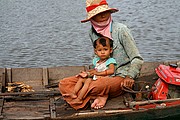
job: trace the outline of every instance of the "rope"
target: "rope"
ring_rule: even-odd
[[[152,90],[154,89],[149,89],[149,88],[146,90],[142,90],[144,86],[146,83],[151,84],[153,83],[141,81],[137,81],[134,83],[138,84],[139,83],[143,83],[144,84],[139,91],[136,91],[131,88],[124,86],[122,86],[122,90],[126,91],[124,92],[135,93],[146,93],[154,91]]]

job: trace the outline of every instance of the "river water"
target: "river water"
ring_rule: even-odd
[[[88,31],[90,27],[89,23],[80,24],[80,20],[84,19],[86,15],[85,10],[85,0],[14,0],[0,0],[0,67],[44,67],[63,66],[86,65],[90,65],[93,53],[93,49],[88,35]],[[114,20],[128,25],[131,30],[141,54],[145,61],[163,61],[180,60],[180,0],[107,0],[110,7],[115,7],[121,10],[119,12],[112,14]]]

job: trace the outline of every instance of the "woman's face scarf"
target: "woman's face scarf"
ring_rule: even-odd
[[[90,21],[92,25],[96,31],[98,33],[102,35],[111,39],[112,39],[112,37],[110,31],[110,30],[112,19],[111,15],[107,21],[99,22],[97,22],[92,19]]]

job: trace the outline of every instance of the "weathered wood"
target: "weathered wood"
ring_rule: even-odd
[[[157,103],[169,102],[176,101],[180,101],[180,98],[176,98],[172,99],[160,100],[154,100],[140,101],[129,101],[128,104],[130,108],[132,108],[136,105],[144,105],[148,104]]]
[[[7,73],[6,78],[7,83],[8,82],[12,82],[12,69],[10,68],[6,68]]]
[[[50,112],[51,118],[56,118],[56,107],[54,103],[55,99],[54,101],[54,98],[50,98]]]
[[[58,84],[60,83],[51,83],[53,84],[49,84],[44,87],[48,88],[53,88],[58,87]]]
[[[42,68],[12,68],[12,81],[14,82],[18,82],[16,81],[21,82],[21,81],[24,82],[31,80],[31,81],[42,80],[43,78],[42,73],[43,75],[42,71],[43,72]]]
[[[43,68],[43,84],[44,86],[48,85],[48,69],[47,68]]]
[[[4,98],[0,98],[0,116],[3,116],[2,115],[3,108],[4,102]],[[1,118],[2,117],[0,117],[0,118]]]
[[[73,76],[79,73],[80,71],[85,70],[85,67],[83,66],[61,66],[63,67],[58,67],[48,68],[49,78],[49,84],[58,83],[59,81],[60,80],[67,77]]]
[[[180,68],[179,64],[180,66],[180,61],[164,61],[163,64],[166,65],[173,64],[177,64]]]
[[[48,119],[50,118],[49,105],[49,100],[40,100],[36,101],[34,100],[30,100],[28,101],[8,101],[4,103],[3,110],[3,115],[4,119],[14,119],[18,120],[16,119],[30,120],[34,119],[38,120],[36,119],[43,120]]]
[[[163,64],[163,62],[145,62],[142,66],[140,73],[140,76],[138,77],[141,77],[155,74],[155,68],[156,68],[161,64]]]
[[[41,91],[45,89],[45,88],[43,84],[43,69],[41,68],[12,68],[12,82],[21,82],[27,85],[33,86],[33,89],[36,91]]]
[[[2,83],[2,73],[0,76],[0,93],[2,93],[2,88],[3,90]]]
[[[30,95],[22,96],[21,95],[17,96],[6,96],[2,97],[5,99],[3,100],[10,101],[25,101],[36,100],[34,101],[43,100],[49,100],[50,96],[51,97],[55,95],[49,95],[51,96],[45,95],[41,95],[43,94],[39,95],[32,95],[34,96]]]
[[[130,99],[130,95],[127,95],[130,93],[126,93],[122,95],[115,98],[112,98],[108,100],[105,106],[106,107],[101,108],[104,110],[111,109],[119,109],[126,108],[125,104],[124,106],[124,101],[123,97],[127,97],[128,100],[132,100],[132,95]]]
[[[110,110],[100,111],[88,112],[84,112],[76,113],[75,116],[88,116],[92,115],[105,114],[119,113],[123,113],[132,112],[134,111],[131,109],[125,109],[127,110],[123,109],[125,110]]]
[[[0,98],[4,98],[4,104],[2,108],[0,105],[0,110],[3,111],[1,116],[0,114],[0,120],[3,116],[3,119],[82,119],[99,119],[103,118],[108,119],[113,119],[114,117],[122,119],[125,118],[141,118],[149,112],[149,117],[155,118],[159,117],[151,113],[160,110],[154,109],[152,111],[146,110],[140,110],[135,111],[126,107],[123,100],[124,96],[120,96],[116,98],[110,99],[109,98],[104,108],[100,110],[95,110],[90,108],[90,102],[87,106],[87,110],[80,110],[76,111],[65,102],[59,92],[58,87],[59,80],[60,80],[66,77],[72,76],[78,74],[82,70],[88,69],[88,66],[65,66],[63,67],[41,68],[0,68],[0,75],[1,79],[0,80],[1,86],[3,81],[5,80],[4,87],[6,87],[7,82],[22,82],[25,84],[32,86],[35,92],[19,93],[0,93]],[[155,68],[159,66],[159,64],[163,64],[176,63],[180,66],[180,61],[171,62],[146,62],[144,63],[138,80],[142,80],[147,81],[152,83],[156,81],[157,76],[155,72]],[[176,111],[178,111],[177,115],[180,115],[180,107],[176,105]],[[129,101],[133,101],[131,94],[130,97],[126,96]],[[171,107],[173,109],[167,108],[170,111],[174,111],[175,107]],[[167,112],[163,112],[169,115],[173,113]],[[162,110],[167,111],[164,107]],[[160,114],[161,118],[164,116]],[[175,110],[173,114],[175,115]],[[1,73],[5,73],[4,75]]]
[[[8,92],[4,93],[0,93],[0,96],[16,96],[23,95],[21,96],[26,95],[39,95],[37,94],[46,95],[52,95],[50,96],[54,95],[52,96],[56,95],[60,95],[60,92],[58,91],[39,91],[35,92],[18,92],[6,93]]]
[[[4,68],[2,73],[1,80],[1,86],[2,84],[1,88],[1,92],[5,92],[5,89],[7,85],[6,78],[6,68]]]

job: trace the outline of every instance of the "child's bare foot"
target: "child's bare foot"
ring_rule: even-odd
[[[61,96],[66,97],[70,97],[74,99],[77,98],[77,95],[73,94],[64,94]]]
[[[72,106],[73,105],[78,104],[82,104],[83,102],[83,100],[78,98],[77,98],[71,101]]]

